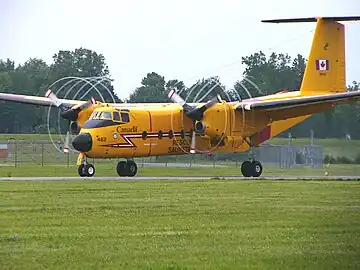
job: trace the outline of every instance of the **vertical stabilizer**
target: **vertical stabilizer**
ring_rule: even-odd
[[[300,91],[302,95],[312,95],[338,93],[347,91],[346,90],[345,59],[345,40],[344,25],[333,20],[318,18],[310,53],[306,67]]]

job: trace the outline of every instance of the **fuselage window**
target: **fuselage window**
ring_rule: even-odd
[[[117,121],[120,122],[121,121],[119,112],[115,111],[117,112],[113,112],[113,121]]]
[[[129,114],[127,113],[121,112],[121,116],[122,120],[124,123],[128,123],[130,119],[129,118]]]

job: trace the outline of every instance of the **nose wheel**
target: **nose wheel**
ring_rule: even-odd
[[[92,177],[95,173],[95,167],[91,164],[81,164],[80,166],[79,164],[78,170],[78,174],[82,177]]]
[[[127,177],[132,177],[136,176],[138,170],[137,165],[133,160],[130,160],[126,161],[120,161],[118,164],[116,169],[118,174],[120,177],[124,177],[129,176]]]
[[[241,171],[244,177],[260,177],[262,173],[263,169],[262,164],[258,161],[252,160],[254,161],[246,161],[242,163],[241,167]]]

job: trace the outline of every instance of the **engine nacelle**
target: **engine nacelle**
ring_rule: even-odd
[[[195,126],[195,128],[194,126],[196,132],[207,136],[213,139],[220,139],[224,134],[225,132],[226,131],[221,129],[221,130],[217,128],[213,128],[208,125],[204,122],[200,121],[196,121]]]
[[[70,125],[70,129],[72,133],[73,134],[77,134],[75,135],[79,134],[81,128],[80,127],[77,122],[72,121]]]
[[[204,133],[206,129],[206,125],[202,122],[200,121],[196,121],[195,126],[195,131],[202,134]]]

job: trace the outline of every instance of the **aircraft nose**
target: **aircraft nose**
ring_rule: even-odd
[[[80,152],[87,152],[91,150],[92,146],[92,138],[90,134],[88,133],[81,133],[75,137],[72,142],[73,148]]]

